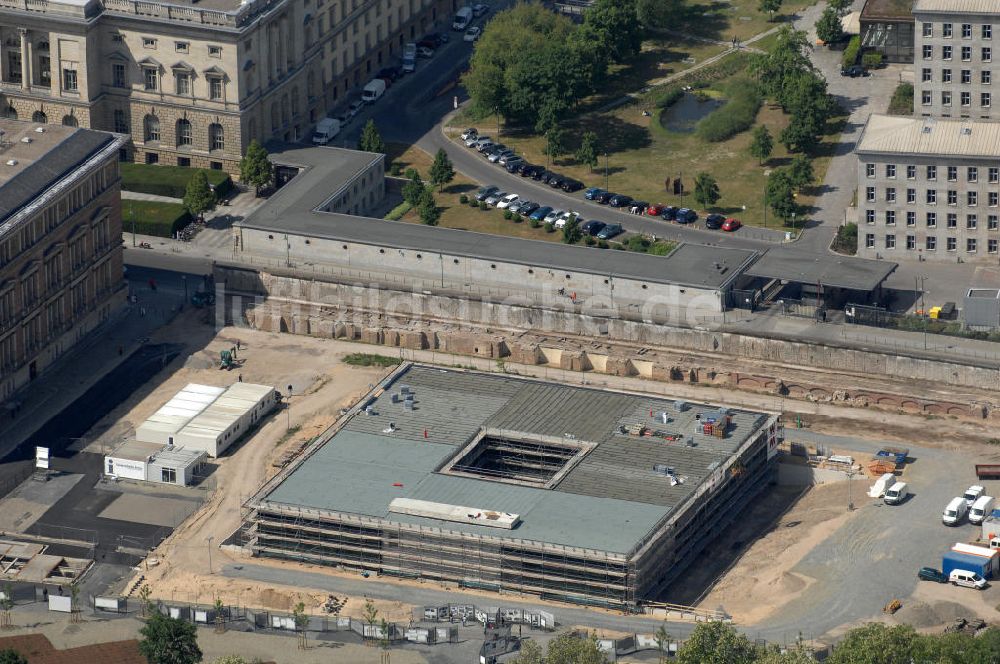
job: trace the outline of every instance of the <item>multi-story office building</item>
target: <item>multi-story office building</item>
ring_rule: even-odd
[[[913,7],[916,47],[914,57],[914,103],[916,115],[924,116],[1000,120],[1000,96],[994,93],[994,73],[1000,75],[1000,66],[994,71],[994,31],[1000,31],[1000,5],[982,0],[916,0]],[[996,60],[1000,64],[1000,50]]]
[[[858,159],[858,255],[868,258],[989,262],[997,263],[1000,238],[1000,123],[871,115],[855,149]]]
[[[126,294],[123,276],[120,189],[118,153],[128,140],[125,136],[74,128],[0,119],[0,400],[42,373],[43,369],[126,303]]]
[[[296,140],[307,128],[390,61],[404,43],[450,17],[459,0],[178,0],[172,2],[124,0],[0,0],[0,116],[130,133],[133,141],[126,149],[140,162],[217,168],[236,173],[241,152],[252,139]]]

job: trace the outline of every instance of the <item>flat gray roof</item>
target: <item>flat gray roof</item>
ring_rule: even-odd
[[[274,163],[302,168],[299,174],[246,219],[235,223],[240,227],[421,252],[438,253],[561,270],[577,271],[649,282],[713,289],[723,289],[758,257],[757,251],[684,243],[666,257],[523,239],[335,213],[314,211],[348,180],[382,155],[320,146],[316,148],[289,148],[270,154]]]
[[[715,415],[719,407],[692,403],[680,412],[673,400],[550,383],[527,379],[414,365],[403,369],[392,384],[370,402],[372,414],[358,413],[318,450],[302,460],[260,501],[264,505],[282,505],[365,516],[391,523],[413,524],[493,537],[523,539],[569,547],[625,554],[670,514],[767,421],[768,414],[731,408],[733,423],[725,438],[702,434],[699,420]],[[440,472],[482,429],[503,430],[512,440],[538,434],[593,446],[551,489]],[[389,503],[397,497],[520,514],[521,523],[511,531],[500,532],[495,528],[389,512]],[[621,432],[629,424],[642,424],[659,435],[635,436]],[[398,397],[404,384],[416,395],[413,410],[406,409]],[[653,470],[654,463],[669,466],[683,482],[677,483]],[[669,440],[665,434],[678,434],[681,439]],[[664,411],[671,421],[661,422]]]
[[[892,262],[832,254],[810,254],[783,248],[770,249],[745,272],[749,276],[779,279],[791,282],[817,284],[867,292],[876,289],[899,265]]]
[[[859,154],[882,154],[916,156],[931,156],[979,158],[993,160],[1000,151],[1000,127],[998,123],[965,119],[947,119],[871,114],[854,151]]]

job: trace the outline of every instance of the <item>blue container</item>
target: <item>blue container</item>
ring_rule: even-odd
[[[974,572],[985,578],[990,578],[991,572],[989,559],[982,557],[953,551],[949,551],[943,555],[942,562],[942,571],[945,575],[949,575],[953,570],[958,569]]]

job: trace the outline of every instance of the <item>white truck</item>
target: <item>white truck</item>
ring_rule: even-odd
[[[367,83],[363,89],[361,98],[365,102],[371,104],[378,100],[384,93],[386,89],[386,82],[382,79],[376,78]]]
[[[407,43],[404,47],[402,59],[402,68],[403,72],[408,73],[414,72],[416,68],[417,48],[416,43]]]
[[[473,16],[473,9],[469,5],[461,8],[456,12],[452,25],[452,29],[456,31],[465,31],[472,20]]]
[[[317,124],[312,137],[312,143],[315,145],[327,145],[339,132],[341,128],[339,120],[332,118],[324,118]]]

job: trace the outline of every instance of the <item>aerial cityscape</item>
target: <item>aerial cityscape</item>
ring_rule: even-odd
[[[992,103],[993,29],[1000,40],[1000,3],[977,0],[491,0],[0,0],[0,664],[502,664],[810,664],[1000,664],[1000,117]]]

